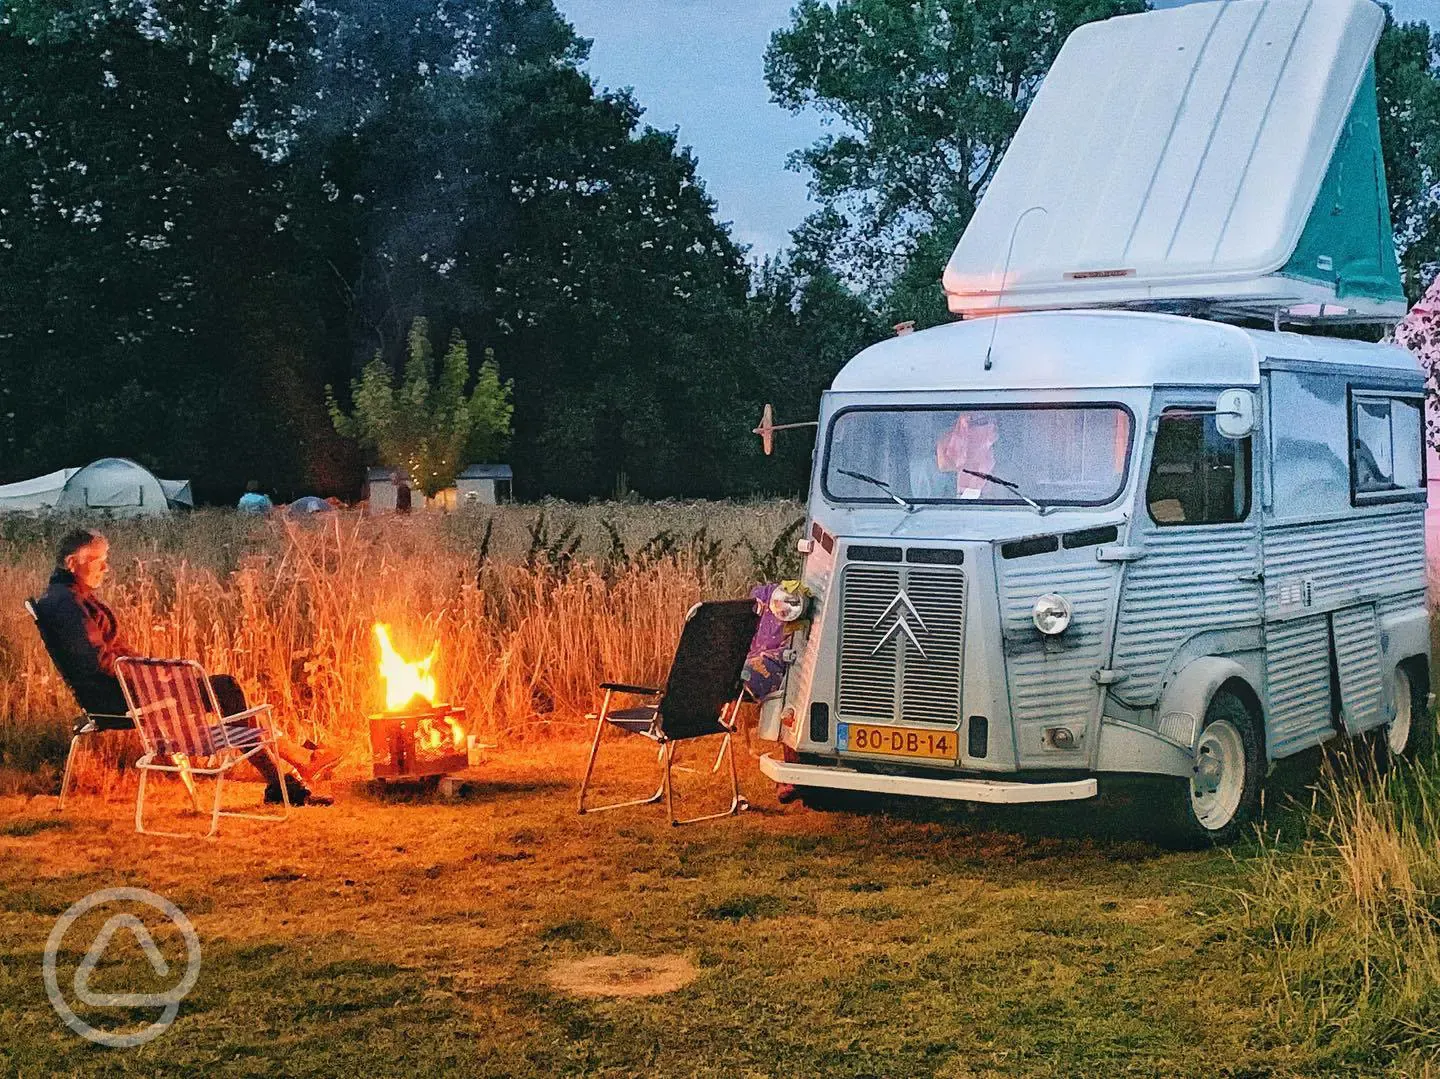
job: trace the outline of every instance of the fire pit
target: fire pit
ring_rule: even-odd
[[[461,707],[433,701],[437,695],[436,681],[430,669],[438,655],[438,644],[424,660],[407,661],[394,650],[387,625],[377,623],[374,629],[380,652],[380,670],[386,689],[386,711],[369,716],[373,777],[379,781],[442,777],[464,769],[468,763],[465,711]]]
[[[373,714],[369,718],[374,778],[379,779],[415,778],[446,775],[464,769],[468,763],[464,709],[441,703],[416,712]]]

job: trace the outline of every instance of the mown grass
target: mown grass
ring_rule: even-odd
[[[351,798],[333,810],[306,810],[283,826],[232,824],[218,844],[152,841],[129,832],[128,802],[85,800],[69,831],[0,836],[0,1072],[33,1076],[118,1068],[149,1075],[467,1074],[480,1076],[1111,1075],[1305,1074],[1311,1062],[1270,1021],[1276,993],[1268,957],[1218,921],[1227,896],[1247,879],[1247,863],[1221,854],[1168,854],[1134,837],[1134,810],[1106,806],[980,813],[918,805],[830,815],[776,805],[747,756],[744,781],[758,808],[735,820],[671,830],[657,807],[578,818],[572,801],[584,750],[559,744],[497,755],[476,798],[458,805]],[[193,916],[204,945],[204,975],[172,1031],[128,1052],[93,1049],[61,1028],[40,987],[40,951],[57,914],[89,890],[113,884],[142,885],[168,896]],[[619,953],[686,956],[701,972],[694,983],[668,996],[625,1000],[570,997],[549,986],[553,964]],[[654,755],[617,743],[602,760],[610,792],[646,786]],[[104,973],[111,988],[148,970],[144,958],[126,953]],[[19,822],[40,809],[14,800],[4,805]],[[72,966],[85,944],[66,942]]]

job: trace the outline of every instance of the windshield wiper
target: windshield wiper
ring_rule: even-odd
[[[917,507],[896,494],[889,483],[863,473],[837,467],[836,471],[841,474],[876,486],[886,493],[888,497],[901,506],[908,512],[914,512]]]
[[[988,473],[961,467],[960,471],[995,484],[1010,490],[1019,498],[1042,515],[1048,512],[1049,508],[1021,492],[1017,483]]]

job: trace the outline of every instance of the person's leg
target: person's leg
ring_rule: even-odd
[[[313,754],[277,730],[275,747],[278,755],[295,769],[302,779],[308,782],[321,766],[332,763],[333,753],[327,754],[319,750]],[[245,711],[248,706],[243,690],[232,675],[211,675],[210,682],[223,715],[234,715]],[[252,758],[266,775],[267,780],[273,777],[265,770],[271,764],[266,755],[260,754]],[[264,766],[259,763],[263,757]]]
[[[245,711],[248,706],[243,690],[235,679],[228,675],[212,675],[209,680],[222,716],[234,715]],[[252,763],[269,785],[279,786],[280,778],[279,771],[268,753],[262,751],[249,758]]]

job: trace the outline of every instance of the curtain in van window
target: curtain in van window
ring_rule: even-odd
[[[1354,490],[1358,496],[1418,490],[1422,482],[1422,423],[1420,402],[1416,399],[1356,393],[1353,404],[1352,419],[1354,441],[1351,460]]]

